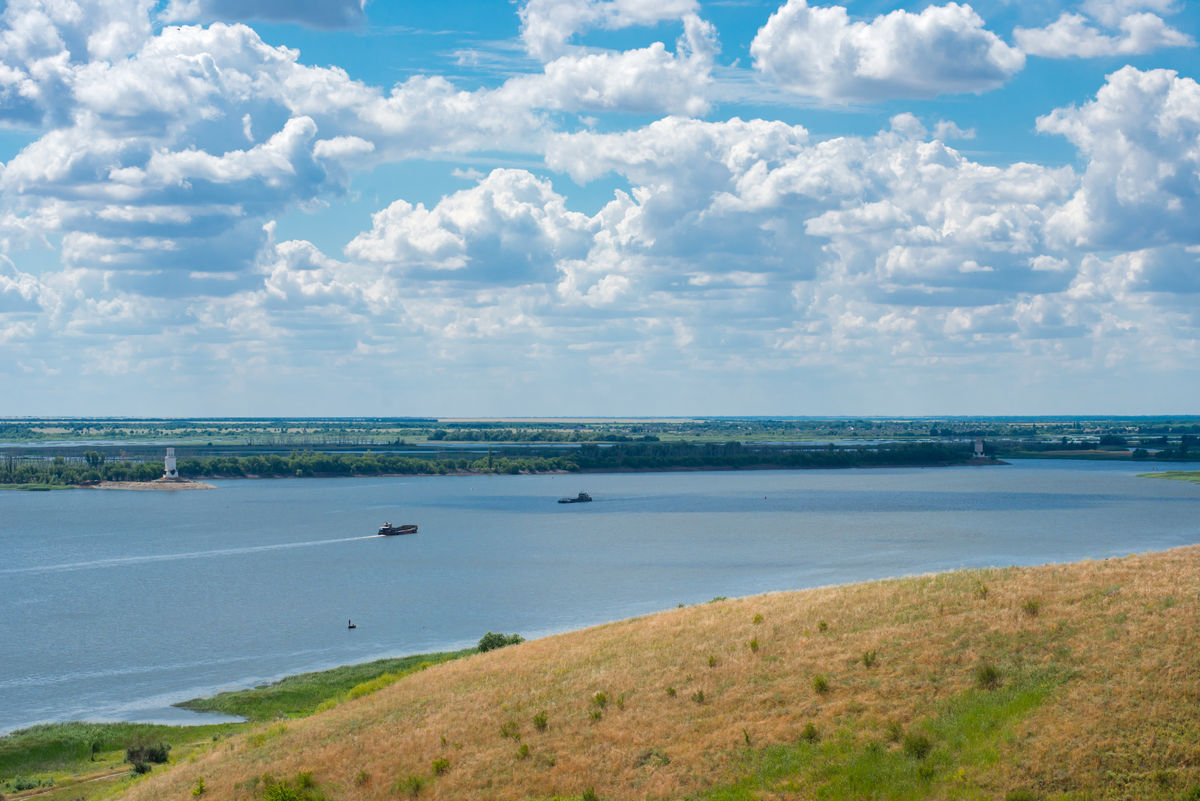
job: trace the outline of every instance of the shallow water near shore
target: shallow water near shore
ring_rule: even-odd
[[[170,707],[173,702],[300,672],[387,656],[467,647],[488,630],[538,636],[710,599],[959,568],[1103,558],[1200,542],[1200,485],[1135,478],[1157,465],[1101,462],[1017,461],[1008,467],[268,480],[219,481],[215,492],[176,493],[72,492],[0,494],[0,726],[1,732],[43,721],[75,719],[205,722],[215,719]],[[420,524],[418,535],[382,538],[373,533],[383,521]],[[582,488],[597,500],[589,504],[556,504]]]

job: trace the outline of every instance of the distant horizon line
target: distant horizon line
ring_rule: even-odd
[[[831,421],[844,420],[901,421],[976,420],[1027,422],[1073,420],[1200,420],[1200,413],[1124,414],[1061,414],[924,414],[914,415],[892,414],[739,415],[724,414],[712,415],[634,415],[494,416],[354,415],[170,416],[103,415],[20,415],[0,416],[0,422],[63,422],[67,421],[160,422],[234,422],[295,421],[390,421],[444,423],[497,422],[520,423],[554,422],[563,423],[618,422],[681,422],[715,420],[730,421]]]

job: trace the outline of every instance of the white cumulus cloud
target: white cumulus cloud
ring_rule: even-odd
[[[676,52],[668,52],[661,42],[648,47],[624,51],[574,52],[558,57],[545,65],[543,74],[516,77],[508,81],[498,94],[517,107],[574,110],[614,110],[637,113],[673,113],[702,114],[710,108],[707,93],[716,47],[715,28],[692,14],[685,19],[685,31],[676,44]]]
[[[653,24],[665,20],[681,19],[698,11],[698,0],[528,0],[519,11],[522,23],[521,36],[527,50],[533,56],[548,61],[562,54],[568,42],[574,35],[593,28],[612,30]]]
[[[1064,13],[1054,22],[1044,28],[1034,29],[1018,28],[1014,30],[1014,38],[1021,49],[1027,54],[1054,58],[1086,58],[1106,56],[1141,54],[1168,47],[1194,46],[1195,42],[1191,37],[1167,25],[1161,17],[1151,13],[1138,13],[1120,17],[1115,26],[1120,31],[1119,35],[1107,34],[1093,26],[1087,18],[1078,13]]]
[[[484,281],[496,284],[523,283],[554,278],[556,261],[585,253],[591,223],[585,215],[567,210],[564,198],[555,192],[548,181],[542,180],[523,170],[496,169],[475,187],[450,194],[432,208],[399,200],[372,216],[372,229],[359,235],[346,246],[346,254],[353,259],[385,264],[409,274],[422,274],[429,278]]]
[[[1200,215],[1200,83],[1169,70],[1143,71],[1127,66],[1110,75],[1093,100],[1079,107],[1061,108],[1037,120],[1038,131],[1066,136],[1087,160],[1081,187],[1051,221],[1055,235],[1075,245],[1116,247],[1131,250],[1170,243],[1200,244],[1200,228],[1195,224]]]
[[[788,0],[757,33],[751,46],[755,67],[790,92],[836,102],[903,97],[931,97],[943,94],[986,91],[1002,85],[1024,66],[1024,55],[985,28],[983,19],[969,6],[955,3],[928,7],[919,13],[897,10],[868,21],[852,21],[845,6],[812,7],[804,0]]]

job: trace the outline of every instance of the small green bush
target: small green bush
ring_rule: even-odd
[[[810,721],[806,723],[806,724],[800,735],[801,739],[809,743],[816,743],[820,738],[819,733],[814,723]]]
[[[516,756],[518,760],[522,760],[528,758],[530,751],[528,744],[523,744],[518,748]]]
[[[1035,598],[1029,598],[1022,602],[1021,608],[1025,614],[1031,617],[1036,617],[1040,611],[1040,601]]]
[[[705,701],[705,695],[702,689],[698,689],[697,691],[693,693],[691,697],[693,701],[699,704],[703,704]]]
[[[1004,801],[1040,801],[1040,797],[1031,791],[1026,789],[1015,789],[1007,792],[1004,797]]]
[[[365,770],[360,770],[356,775],[354,779],[355,786],[364,786],[370,782],[370,774]]]
[[[591,698],[591,704],[600,709],[604,709],[608,702],[608,698],[605,692],[601,691],[597,691]]]
[[[581,801],[600,801],[599,797],[596,793],[593,788],[586,788],[581,797]]]
[[[412,774],[403,777],[396,782],[395,789],[399,792],[408,794],[415,799],[424,787],[425,783],[425,779],[419,775]]]
[[[127,747],[125,761],[131,763],[147,763],[162,764],[167,762],[170,749],[170,744],[160,742],[151,744],[145,743],[137,743]]]
[[[922,734],[915,734],[911,733],[903,736],[902,747],[905,754],[915,759],[921,760],[928,756],[932,749],[933,745],[931,740],[926,736]]]
[[[760,624],[763,620],[763,616],[760,614],[755,614],[752,620],[753,624]]]
[[[717,658],[713,655],[709,655],[708,660],[708,666],[713,669],[717,664]]]
[[[669,697],[676,697],[677,693],[676,689],[672,686],[668,686],[665,691]]]
[[[828,623],[824,620],[820,620],[818,623],[818,630],[823,633],[828,630]]]
[[[520,635],[515,633],[508,635],[489,631],[478,641],[478,651],[484,652],[524,642],[524,638]]]
[[[439,776],[443,775],[450,769],[450,763],[448,759],[440,757],[433,759],[431,767],[434,775]]]
[[[503,723],[500,728],[500,733],[503,738],[509,738],[519,742],[520,736],[519,724],[513,720],[508,720]]]
[[[272,775],[264,774],[261,778],[261,788],[259,792],[262,801],[324,801],[325,796],[317,790],[311,772],[301,772],[294,781],[282,780],[276,780]]]
[[[759,649],[759,642],[756,636],[749,641],[749,648],[753,653],[757,653]]]
[[[635,760],[636,767],[642,767],[647,765],[662,766],[669,764],[670,760],[668,756],[662,749],[656,748],[651,748],[640,751]]]
[[[870,668],[877,663],[877,654],[875,650],[871,650],[863,653],[861,660],[863,664],[866,668]]]
[[[990,690],[998,686],[1001,678],[999,670],[995,666],[988,662],[984,662],[977,666],[974,673],[976,685],[981,689]]]
[[[597,722],[602,719],[603,715],[603,711],[599,708],[594,707],[589,710],[589,717],[593,722]]]
[[[206,791],[205,783],[203,777],[197,777],[194,783],[191,791],[191,795],[196,798],[203,796]]]
[[[532,721],[537,731],[545,731],[548,727],[548,718],[546,710],[543,710],[534,715]]]
[[[52,778],[41,780],[33,778],[23,777],[19,777],[14,779],[10,782],[10,786],[13,791],[20,791],[38,788],[44,786],[49,787],[53,786],[54,782]],[[148,765],[146,770],[149,770]]]
[[[830,688],[828,681],[823,675],[819,674],[813,677],[812,684],[813,690],[820,695],[824,695],[828,693]]]

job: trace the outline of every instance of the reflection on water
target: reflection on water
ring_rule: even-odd
[[[1133,477],[1154,466],[1086,462],[1023,462],[1010,467],[518,476],[227,481],[208,493],[69,492],[0,494],[0,732],[47,719],[188,719],[169,703],[224,688],[251,685],[287,674],[379,657],[468,646],[489,630],[536,636],[708,599],[956,568],[1097,558],[1200,542],[1200,486]],[[420,523],[420,534],[386,539],[373,534],[383,521]],[[559,505],[556,499],[584,488],[595,497],[592,504]]]

